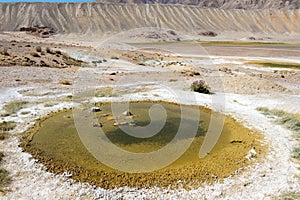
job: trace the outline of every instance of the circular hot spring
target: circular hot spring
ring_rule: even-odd
[[[182,116],[180,105],[164,102],[130,102],[129,110],[117,115],[113,112],[111,103],[103,103],[95,105],[99,109],[91,112],[97,123],[85,124],[95,130],[99,130],[97,137],[106,137],[110,143],[124,151],[142,155],[160,150],[166,147],[170,142],[174,142],[173,148],[162,159],[167,159],[183,145],[188,139],[192,142],[185,151],[180,153],[180,157],[162,168],[157,162],[157,168],[152,166],[154,170],[146,171],[135,169],[131,172],[125,171],[106,165],[94,156],[87,145],[83,143],[74,122],[73,110],[67,110],[52,114],[40,120],[29,131],[29,135],[23,142],[23,148],[34,156],[37,160],[45,165],[48,171],[55,173],[67,173],[72,178],[79,181],[86,182],[108,189],[125,186],[138,188],[161,187],[167,187],[174,188],[183,187],[187,189],[201,186],[205,183],[211,183],[236,174],[262,155],[265,148],[261,144],[262,137],[257,131],[249,130],[230,117],[215,113],[208,109],[197,106],[187,106],[190,110],[199,111],[199,119],[194,137],[189,132],[190,124],[196,122],[192,115]],[[121,127],[146,127],[151,121],[149,110],[154,104],[158,104],[164,108],[166,117],[163,127],[154,135],[150,137],[141,137],[125,134]],[[213,130],[214,123],[210,123],[213,115],[217,118],[223,118],[224,122],[222,131],[212,148],[204,157],[198,155],[210,128]],[[128,163],[137,162],[141,169],[148,167],[148,162],[135,161],[128,158]],[[184,128],[184,133],[179,137],[177,136],[180,125]],[[110,155],[110,148],[98,148],[106,154]],[[111,160],[118,163],[118,157],[111,156]],[[123,159],[121,165],[125,166],[127,161]]]

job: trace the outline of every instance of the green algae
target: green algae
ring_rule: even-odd
[[[199,151],[208,128],[212,113],[210,110],[195,106],[194,109],[200,109],[200,121],[197,134],[188,150],[177,160],[170,165],[162,169],[156,171],[144,173],[128,173],[119,171],[111,168],[103,164],[92,156],[82,143],[78,135],[71,110],[55,114],[51,117],[42,120],[36,127],[31,130],[30,139],[23,143],[23,147],[41,162],[45,164],[49,171],[57,173],[70,172],[75,180],[88,182],[107,189],[123,186],[136,187],[151,187],[155,186],[162,187],[197,187],[206,182],[212,182],[232,175],[235,171],[248,165],[249,161],[245,157],[252,148],[256,149],[258,155],[262,154],[264,149],[260,144],[261,135],[254,131],[247,129],[231,118],[225,116],[225,124],[220,138],[212,151],[204,158],[199,159]],[[110,140],[113,143],[124,150],[139,153],[155,151],[163,147],[170,142],[176,134],[180,121],[180,106],[173,104],[160,102],[166,110],[168,118],[165,125],[161,131],[153,137],[147,138],[138,138],[127,135],[117,126],[114,125],[116,119],[112,114],[110,104],[100,104],[101,112],[95,113],[98,120],[104,133]],[[149,108],[154,102],[134,102],[130,104],[130,111],[135,115],[131,116],[138,125],[142,126],[148,124],[150,119],[148,113]],[[185,137],[178,139],[179,144]]]

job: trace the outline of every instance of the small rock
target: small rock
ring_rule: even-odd
[[[135,125],[136,127],[136,123],[134,122],[130,122],[129,125],[130,126],[134,127]]]
[[[92,107],[91,111],[92,109],[92,112],[100,112],[102,110],[98,107]]]
[[[212,176],[213,179],[217,179],[219,177],[215,175],[212,175]]]
[[[93,127],[101,127],[104,126],[100,123],[93,123]]]
[[[133,115],[130,111],[126,111],[122,113],[122,115],[127,116],[133,116]]]

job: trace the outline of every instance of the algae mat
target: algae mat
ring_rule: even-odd
[[[259,156],[263,154],[265,148],[260,143],[262,137],[258,132],[247,129],[230,117],[225,116],[225,123],[221,135],[213,149],[208,155],[203,158],[199,158],[199,151],[208,128],[212,112],[209,110],[201,107],[193,106],[193,109],[200,109],[200,120],[197,133],[188,149],[183,154],[180,158],[168,166],[155,171],[142,173],[129,173],[116,170],[105,165],[93,157],[82,143],[74,125],[72,110],[62,112],[46,117],[39,122],[30,131],[31,136],[24,140],[23,147],[47,167],[48,171],[56,173],[62,173],[67,172],[71,174],[72,178],[79,181],[88,182],[107,189],[124,186],[146,188],[155,186],[176,188],[180,187],[189,188],[201,186],[205,182],[213,182],[230,176],[235,174],[250,163],[250,159],[246,158],[251,149],[255,149],[256,155],[252,156]],[[96,105],[102,108],[100,112],[95,113],[99,123],[95,127],[101,124],[101,128],[112,143],[127,151],[139,153],[154,151],[163,147],[175,136],[180,122],[180,106],[170,103],[160,102],[166,110],[167,118],[166,123],[159,133],[152,137],[148,138],[138,138],[124,134],[116,122],[116,118],[112,113],[111,107],[109,103]],[[135,125],[144,126],[148,124],[150,119],[148,113],[148,109],[156,102],[133,102],[129,105],[131,114],[123,118],[132,118],[135,123],[127,125]],[[186,138],[178,138],[179,142]]]

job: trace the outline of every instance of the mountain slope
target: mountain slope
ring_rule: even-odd
[[[141,4],[177,4],[196,5],[200,7],[207,8],[212,8],[235,9],[299,9],[300,5],[300,0],[95,0],[95,2],[125,3],[130,4],[136,3]]]
[[[208,30],[220,32],[232,31],[237,32],[270,33],[300,33],[300,10],[284,11],[250,10],[235,10],[205,9],[193,6],[179,5],[166,5],[154,4],[138,5],[116,4],[85,3],[0,3],[0,31],[15,31],[23,27],[38,25],[52,27],[57,33],[90,33],[88,32],[99,33],[116,32],[133,28],[150,27],[155,27],[179,30],[190,33],[196,33],[200,30]]]

